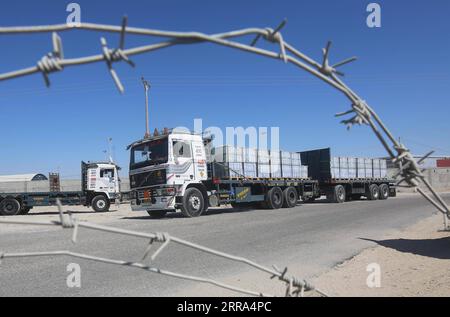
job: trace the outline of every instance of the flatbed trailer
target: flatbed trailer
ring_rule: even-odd
[[[320,196],[326,196],[330,202],[341,203],[347,201],[359,199],[364,196],[369,200],[385,200],[396,195],[396,190],[395,181],[387,177],[349,177],[345,178],[335,177],[331,170],[331,152],[330,148],[300,152],[302,160],[308,167],[308,175],[318,181],[320,190],[319,194],[316,198]]]
[[[234,207],[241,205],[249,205],[272,209],[285,208],[290,208],[296,205],[299,199],[306,200],[310,200],[319,195],[320,190],[318,181],[307,178],[220,178],[214,177],[214,172],[210,172],[211,178],[204,183],[207,190],[215,194],[209,196],[209,206],[218,206],[222,204],[230,204]],[[214,171],[213,165],[218,163],[210,163],[210,171]]]
[[[72,205],[82,205],[87,207],[91,207],[97,212],[104,212],[109,210],[111,204],[121,199],[118,172],[120,168],[113,163],[109,162],[100,162],[86,163],[82,162],[81,173],[82,177],[81,184],[82,191],[61,191],[37,192],[0,193],[0,215],[6,216],[23,215],[27,214],[35,207],[56,206],[58,199],[62,205],[74,206]],[[50,177],[50,188],[52,188],[52,180]]]

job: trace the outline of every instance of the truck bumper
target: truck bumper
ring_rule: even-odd
[[[160,196],[162,197],[158,197],[152,198],[152,201],[140,201],[136,199],[131,200],[131,207],[132,211],[136,211],[140,212],[145,211],[153,211],[160,210],[175,211],[175,197],[173,196]]]

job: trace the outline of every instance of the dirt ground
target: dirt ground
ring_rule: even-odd
[[[403,231],[391,234],[381,241],[374,241],[378,246],[368,249],[351,259],[313,280],[315,286],[327,291],[330,296],[375,296],[379,297],[388,296],[450,296],[450,232],[443,231],[443,219],[441,215],[435,215]],[[368,275],[374,271],[367,272],[367,266],[373,263],[379,264],[380,272],[380,287],[371,288],[367,286]]]
[[[443,216],[439,214],[426,219],[413,226],[401,231],[392,232],[380,241],[372,241],[378,245],[365,250],[351,259],[318,276],[308,279],[316,287],[331,297],[391,297],[450,296],[450,232],[443,230]],[[285,287],[276,279],[268,279],[266,275],[250,271],[236,275],[222,278],[221,282],[253,290],[258,290],[266,294],[278,296],[285,294]],[[240,296],[236,293],[216,288],[212,288],[207,285],[193,285],[192,288],[179,290],[178,296],[219,296]],[[366,280],[373,271],[367,272],[368,266],[374,264],[378,265],[380,274],[379,287],[369,287]],[[290,273],[294,276],[301,276],[304,264],[290,266]],[[320,296],[316,293],[308,293],[304,296]]]

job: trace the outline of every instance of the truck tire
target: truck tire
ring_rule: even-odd
[[[205,209],[204,202],[204,198],[200,190],[196,188],[190,188],[186,190],[186,191],[184,196],[182,200],[181,212],[185,217],[192,218],[201,216]]]
[[[92,204],[92,208],[93,208],[95,212],[105,212],[109,211],[110,206],[110,202],[109,201],[106,197],[102,195],[99,195],[94,197],[91,204]]]
[[[380,190],[378,186],[379,185],[373,184],[371,185],[370,185],[368,190],[367,197],[368,200],[378,200],[380,196]]]
[[[333,189],[333,191],[327,195],[327,198],[330,202],[335,203],[344,203],[346,200],[346,191],[344,186],[342,185],[336,185]]]
[[[283,208],[292,208],[296,206],[298,201],[298,195],[296,189],[293,187],[287,187],[283,192]]]
[[[269,190],[266,196],[266,200],[265,204],[268,209],[279,209],[283,207],[283,191],[278,187],[273,187],[273,188]]]
[[[148,210],[147,213],[149,214],[150,218],[155,219],[161,219],[165,217],[167,213],[167,211],[163,210]]]
[[[13,198],[6,198],[0,202],[0,214],[4,216],[13,216],[19,214],[21,210],[21,205],[19,201]]]
[[[382,200],[387,200],[389,198],[390,192],[389,186],[386,184],[381,184],[379,187],[379,199]]]

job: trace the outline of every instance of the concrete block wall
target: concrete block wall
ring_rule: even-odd
[[[430,168],[425,170],[424,174],[426,178],[436,190],[441,191],[450,191],[450,168]],[[388,170],[388,177],[391,178],[398,172],[398,169],[392,169],[394,168]],[[399,188],[399,192],[412,192],[412,189],[404,188]]]

